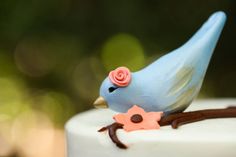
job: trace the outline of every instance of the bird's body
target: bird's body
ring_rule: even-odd
[[[107,78],[104,81],[100,89],[100,94],[106,101],[111,109],[120,112],[125,112],[134,105],[138,105],[147,111],[162,111],[169,113],[180,112],[187,108],[188,106],[198,94],[200,89],[211,57],[214,49],[224,25],[226,18],[225,14],[222,12],[217,12],[212,15],[196,33],[186,44],[155,61],[143,69],[140,70],[131,74],[132,78],[128,86],[120,88],[115,85]],[[115,87],[115,92],[108,92],[108,88]]]

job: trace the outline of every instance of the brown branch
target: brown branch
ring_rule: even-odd
[[[225,118],[236,117],[236,107],[232,107],[232,106],[225,109],[208,109],[204,110],[194,111],[179,113],[174,114],[165,116],[158,122],[161,126],[170,125],[175,129],[184,124],[186,124],[190,123],[207,119],[218,118]]]
[[[114,144],[115,142],[116,146],[122,149],[127,149],[128,147],[119,140],[117,136],[116,132],[118,129],[122,129],[123,128],[123,124],[117,123],[116,122],[112,124],[102,128],[99,130],[98,131],[98,132],[102,132],[106,130],[108,130],[109,134],[110,137]]]
[[[194,115],[190,117],[182,117],[172,121],[171,125],[173,129],[177,129],[180,125],[184,125],[184,124],[200,121],[205,119],[200,115],[198,114],[196,115]]]

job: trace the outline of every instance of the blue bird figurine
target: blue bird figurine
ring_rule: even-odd
[[[186,109],[198,94],[202,84],[210,59],[226,20],[226,16],[224,12],[219,11],[210,16],[208,20],[203,25],[195,34],[192,38],[179,48],[165,55],[151,64],[137,72],[130,73],[128,69],[124,67],[118,68],[110,73],[108,77],[104,80],[100,88],[100,97],[93,103],[97,107],[107,107],[118,112],[125,112],[134,105],[138,105],[148,112],[151,111],[162,111],[167,114],[181,112]]]

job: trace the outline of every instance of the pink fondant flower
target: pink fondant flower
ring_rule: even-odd
[[[135,105],[133,107],[129,109],[127,113],[122,114],[118,114],[113,117],[116,122],[124,125],[123,128],[127,131],[142,130],[159,129],[160,127],[161,126],[157,123],[159,122],[163,114],[163,112],[146,112],[141,108]]]
[[[128,86],[129,82],[130,84],[131,78],[131,74],[128,68],[124,67],[120,67],[114,70],[109,73],[109,78],[112,83],[120,87],[123,87]]]

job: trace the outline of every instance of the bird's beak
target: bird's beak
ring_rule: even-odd
[[[106,101],[103,97],[99,96],[101,97],[99,97],[94,101],[93,105],[97,108],[108,108],[108,105]]]

